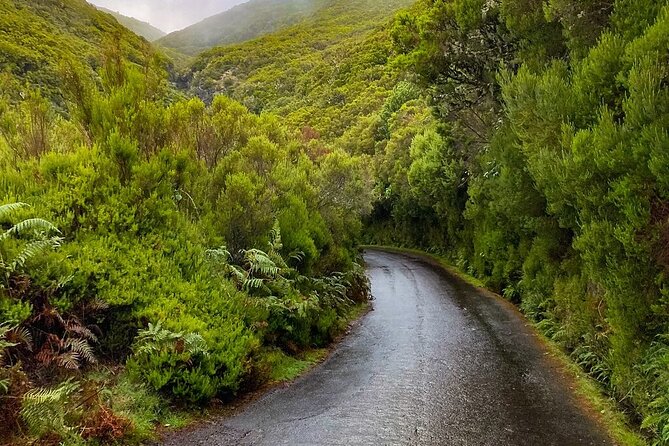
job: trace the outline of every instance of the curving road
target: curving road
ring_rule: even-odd
[[[365,253],[374,299],[374,309],[336,349],[328,360],[290,386],[275,389],[230,418],[215,420],[190,432],[174,434],[164,445],[509,445],[609,445],[613,444],[596,423],[577,403],[567,381],[548,357],[524,320],[511,305],[465,284],[417,256],[394,254],[373,250]]]

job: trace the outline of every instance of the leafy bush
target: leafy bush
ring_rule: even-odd
[[[148,382],[154,389],[163,391],[176,400],[183,400],[194,403],[209,401],[219,390],[220,380],[217,376],[219,372],[210,357],[206,342],[200,335],[193,333],[183,334],[174,332],[163,328],[160,322],[154,325],[149,323],[148,328],[140,330],[133,346],[133,354],[127,363],[130,373]]]
[[[417,111],[408,117],[408,103],[390,118],[389,132],[376,147],[377,188],[380,197],[370,224],[370,240],[381,227],[379,240],[446,252],[456,263],[519,305],[544,333],[562,345],[585,371],[606,386],[608,392],[648,428],[657,444],[666,444],[667,381],[665,355],[667,299],[669,189],[667,185],[669,97],[667,53],[669,10],[666,2],[616,0],[607,4],[566,0],[485,2],[467,0],[418,3],[412,11],[398,16],[392,32],[400,58],[416,76],[434,115],[423,121]]]

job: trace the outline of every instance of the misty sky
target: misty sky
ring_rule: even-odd
[[[248,0],[89,0],[90,3],[101,6],[128,16],[148,22],[166,32],[171,32],[188,26],[212,15],[219,13]]]

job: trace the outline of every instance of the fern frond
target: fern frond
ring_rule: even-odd
[[[60,289],[62,288],[73,280],[74,276],[74,274],[70,274],[70,275],[64,277],[60,279],[59,280],[57,284],[57,288]],[[61,242],[63,241],[61,240],[60,240]]]
[[[303,262],[305,258],[305,256],[304,252],[300,251],[296,251],[292,253],[291,253],[289,257],[292,260],[299,264]]]
[[[67,380],[56,387],[51,389],[41,388],[32,390],[24,394],[20,414],[31,433],[40,436],[49,432],[55,432],[62,433],[68,430],[65,422],[72,396],[79,390],[79,385],[71,380]]]
[[[253,275],[258,273],[270,277],[275,277],[280,271],[275,262],[269,257],[267,253],[257,249],[252,249],[245,252],[245,259],[249,266],[249,270]]]
[[[61,233],[53,224],[46,220],[39,218],[33,218],[31,219],[23,220],[2,234],[0,234],[0,241],[3,241],[14,235],[18,235],[28,232],[30,232]]]
[[[80,338],[88,340],[88,341],[97,342],[97,336],[89,329],[83,325],[76,319],[70,319],[65,323],[65,328],[68,333],[77,335]]]
[[[79,354],[73,351],[69,351],[58,355],[55,359],[56,364],[60,367],[70,370],[78,370],[80,366],[81,359]]]
[[[16,346],[20,345],[24,346],[27,350],[32,351],[33,340],[32,335],[29,330],[25,327],[14,327],[5,333],[4,337],[5,337],[7,341],[13,344],[12,346]],[[3,337],[2,331],[0,328],[0,339]],[[2,349],[2,341],[0,340],[0,349]]]
[[[44,347],[46,348],[42,348],[36,355],[35,358],[40,362],[44,364],[49,364],[53,363],[56,357],[56,355],[53,350],[52,350],[48,347]]]
[[[206,251],[206,255],[212,258],[220,261],[227,262],[231,260],[232,256],[225,246],[219,247],[221,248],[210,249]]]
[[[65,341],[64,346],[71,352],[76,353],[79,357],[87,362],[92,363],[98,362],[95,356],[92,348],[88,341],[84,339],[70,338]]]
[[[19,268],[23,267],[30,260],[50,250],[53,250],[60,246],[62,239],[58,237],[54,237],[44,240],[38,240],[28,243],[20,253],[14,258],[9,266],[10,271],[15,271]]]
[[[209,350],[207,344],[203,337],[196,333],[176,333],[163,328],[160,322],[155,325],[149,323],[149,327],[139,332],[133,347],[133,352],[135,356],[150,356],[154,354],[165,352],[172,354],[187,353],[191,355],[209,355]]]
[[[11,203],[3,205],[0,205],[0,221],[4,220],[8,218],[15,212],[20,209],[24,208],[29,207],[29,205],[21,202]]]
[[[242,269],[234,265],[230,265],[230,271],[232,275],[239,283],[243,283],[246,279],[247,277],[247,273]]]
[[[0,360],[3,356],[4,350],[11,347],[18,345],[17,343],[13,342],[9,339],[8,340],[8,335],[14,328],[7,324],[0,324]]]
[[[248,291],[250,291],[256,289],[262,288],[263,284],[264,284],[264,280],[260,278],[248,278],[244,283],[242,287]]]
[[[278,220],[276,220],[270,233],[270,250],[275,252],[279,252],[283,247],[280,224]]]
[[[161,322],[155,324],[149,323],[147,329],[140,330],[137,335],[133,349],[135,353],[139,355],[144,354],[150,354],[159,351],[164,348],[173,346],[183,335],[163,328]]]
[[[198,334],[194,333],[189,333],[184,335],[183,339],[185,343],[186,349],[192,354],[199,354],[208,355],[208,347],[206,342],[202,336]]]

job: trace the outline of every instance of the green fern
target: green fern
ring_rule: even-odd
[[[232,255],[224,245],[223,247],[207,250],[206,253],[208,257],[216,262],[218,266],[221,266],[225,274],[231,276],[238,283],[243,283],[246,279],[247,273],[237,266],[230,263],[233,259]]]
[[[16,224],[2,234],[0,234],[0,242],[1,242],[13,236],[28,233],[45,233],[54,232],[59,233],[60,231],[51,223],[46,220],[39,218],[30,218],[22,221]]]
[[[27,244],[20,253],[15,256],[9,266],[9,270],[12,272],[24,267],[29,260],[35,258],[44,253],[58,248],[63,240],[59,237],[52,237],[47,239],[33,241]]]
[[[276,278],[280,271],[280,269],[267,253],[257,249],[251,249],[244,252],[244,260],[251,275],[260,274],[269,278]]]
[[[208,347],[206,342],[202,336],[196,333],[188,333],[182,336],[185,343],[185,350],[194,355],[200,354],[203,355],[208,355]]]
[[[0,221],[8,219],[13,214],[17,211],[24,208],[29,207],[29,205],[21,202],[11,203],[3,205],[0,205]]]
[[[12,325],[6,323],[4,324],[0,324],[0,366],[4,365],[5,356],[7,353],[7,349],[18,346],[23,346],[27,351],[32,351],[33,341],[31,333],[27,328],[23,327],[12,326]]]
[[[225,246],[221,247],[207,250],[206,253],[210,258],[218,260],[225,262],[229,262],[232,258],[232,254],[229,252]]]
[[[19,269],[24,267],[29,260],[35,258],[48,251],[58,248],[62,242],[62,238],[48,235],[60,232],[52,223],[40,218],[31,218],[19,222],[0,234],[0,244],[15,236],[23,236],[29,234],[33,234],[32,238],[14,258],[8,259],[4,257],[0,251],[0,272],[4,273],[6,278]],[[21,202],[7,204],[0,206],[0,221],[10,218],[15,212],[29,206]]]
[[[175,349],[179,343],[183,343],[183,350],[192,354],[208,354],[208,350],[206,342],[199,334],[193,333],[184,334],[179,332],[173,332],[167,329],[163,328],[161,322],[155,324],[149,323],[148,328],[139,331],[133,348],[134,354],[138,356],[155,354],[162,351]]]
[[[280,252],[283,248],[280,226],[278,221],[275,221],[273,228],[270,232],[269,241],[269,247],[267,255],[274,264],[283,269],[288,267]]]
[[[0,324],[0,366],[4,365],[6,350],[19,344],[15,342],[8,341],[8,335],[14,328],[7,324]],[[2,393],[7,393],[9,386],[9,380],[3,378],[0,382],[0,390],[2,390]]]
[[[271,255],[259,249],[242,250],[243,260],[243,266],[239,266],[231,264],[232,257],[225,247],[208,250],[207,253],[211,259],[215,260],[219,266],[222,266],[223,271],[235,281],[239,288],[249,292],[263,288],[267,280],[273,280],[282,278],[280,274],[282,270],[286,268],[285,262],[276,251]],[[279,246],[280,235],[276,227],[271,237],[274,241],[274,247]]]
[[[133,349],[136,355],[151,354],[160,351],[167,346],[174,345],[177,340],[181,337],[181,333],[175,333],[162,327],[161,321],[156,324],[149,323],[147,329],[139,330]]]
[[[16,343],[10,342],[7,339],[7,335],[14,329],[8,324],[0,324],[0,360],[2,360],[4,354],[4,350],[8,348],[13,347],[17,345]]]
[[[27,427],[31,434],[40,437],[48,433],[55,432],[61,434],[67,433],[70,429],[67,425],[67,419],[72,410],[72,402],[73,398],[80,388],[78,384],[70,379],[51,389],[42,388],[29,391],[23,397],[21,410],[20,414]]]

